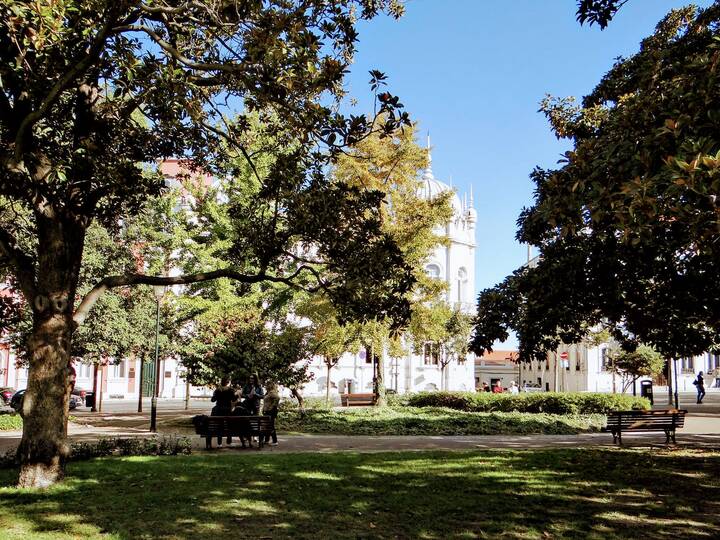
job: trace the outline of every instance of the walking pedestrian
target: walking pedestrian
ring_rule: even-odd
[[[697,376],[696,380],[692,382],[696,386],[697,394],[697,404],[701,404],[704,397],[706,393],[704,386],[704,380],[703,373],[704,372],[700,371]]]

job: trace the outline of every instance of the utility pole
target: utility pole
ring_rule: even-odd
[[[673,359],[674,373],[675,384],[674,391],[674,402],[675,409],[679,409],[678,385],[677,366],[677,359]]]
[[[156,424],[157,414],[157,399],[159,388],[160,371],[159,354],[159,341],[160,319],[160,303],[165,291],[165,286],[153,286],[153,288],[157,303],[156,320],[155,349],[155,362],[154,371],[155,377],[153,383],[153,389],[151,401],[151,409],[150,432],[157,432]]]

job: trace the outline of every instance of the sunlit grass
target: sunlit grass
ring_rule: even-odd
[[[14,431],[21,430],[23,425],[22,419],[20,415],[16,414],[0,414],[0,431]]]
[[[198,540],[230,536],[273,538],[560,538],[712,538],[720,528],[718,508],[720,453],[582,449],[561,450],[469,452],[410,452],[359,454],[222,454],[168,457],[106,458],[70,464],[68,480],[46,491],[0,488],[0,539],[132,539],[155,538]],[[0,482],[12,483],[11,471],[0,471]]]

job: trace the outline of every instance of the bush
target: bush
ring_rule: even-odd
[[[408,405],[416,407],[443,407],[470,412],[514,412],[560,414],[605,414],[615,410],[649,409],[651,405],[647,399],[621,394],[579,393],[525,393],[516,395],[466,392],[424,392],[409,396]]]
[[[93,441],[72,443],[68,460],[74,461],[109,456],[140,456],[155,455],[159,456],[180,455],[186,455],[191,453],[191,443],[188,437],[167,436],[144,438],[103,438]],[[16,453],[13,449],[0,457],[0,468],[10,468],[16,466]]]
[[[410,405],[409,400],[412,394],[406,393],[401,394],[393,393],[389,393],[386,395],[387,405],[395,407],[408,406]]]
[[[483,435],[506,434],[572,434],[597,431],[604,426],[605,417],[598,415],[575,416],[510,412],[481,413],[460,411],[446,408],[430,407],[421,408],[402,406],[377,408],[373,407],[329,410],[307,410],[305,415],[289,411],[278,415],[277,430],[283,432],[298,432],[320,434],[351,435]]]
[[[328,410],[335,406],[339,405],[339,399],[337,394],[330,396],[330,402],[328,403],[324,397],[319,397],[313,396],[304,398],[303,401],[304,408],[307,410]],[[299,406],[297,400],[293,397],[282,399],[279,405],[279,411],[299,411]]]

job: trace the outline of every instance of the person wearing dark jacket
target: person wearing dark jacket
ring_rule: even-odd
[[[223,377],[221,380],[220,385],[214,392],[210,402],[217,403],[216,404],[211,411],[211,416],[229,416],[232,414],[234,404],[237,400],[237,396],[235,390],[229,385],[230,381],[228,377]],[[217,437],[218,446],[222,446],[222,437]],[[228,436],[227,441],[228,445],[232,444],[232,437]]]
[[[271,436],[265,436],[265,442],[267,443],[272,436],[272,446],[276,446],[278,444],[275,426],[275,421],[277,416],[280,399],[279,391],[276,383],[272,382],[268,384],[267,391],[264,398],[263,405],[263,415],[272,417],[273,426]]]
[[[696,380],[692,383],[696,386],[697,394],[697,404],[701,404],[704,397],[706,393],[704,386],[704,380],[703,373],[701,370],[698,374]]]
[[[260,385],[258,375],[253,374],[249,382],[243,387],[242,394],[243,401],[242,404],[252,415],[259,415],[261,402],[264,396],[263,388]]]

